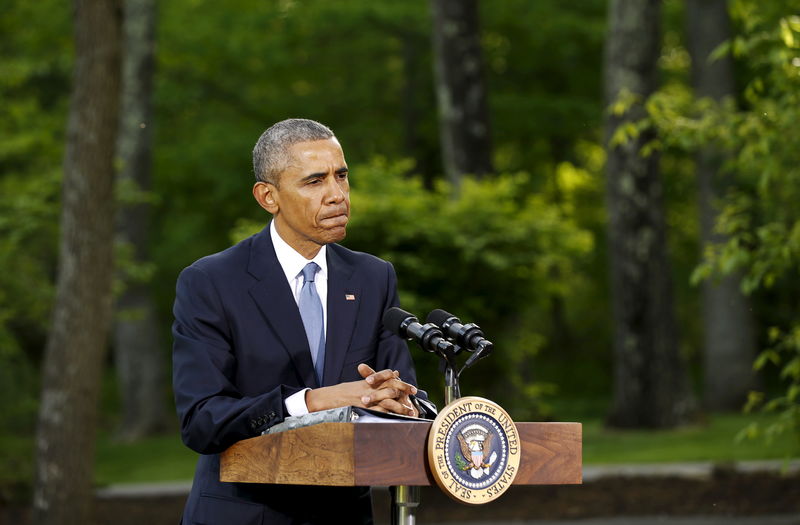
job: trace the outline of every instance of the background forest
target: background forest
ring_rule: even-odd
[[[171,309],[177,273],[190,263],[261,229],[269,219],[251,199],[251,148],[265,127],[287,117],[308,117],[331,125],[342,143],[351,172],[353,218],[344,245],[389,259],[397,269],[402,306],[420,317],[439,307],[480,325],[496,347],[493,355],[463,374],[462,392],[499,401],[517,420],[558,419],[564,405],[587,403],[612,426],[634,428],[674,427],[696,421],[706,412],[766,408],[782,414],[767,431],[800,433],[800,345],[798,259],[800,255],[800,2],[790,1],[637,0],[367,1],[126,1],[105,13],[90,2],[8,1],[0,18],[0,426],[5,440],[22,440],[23,457],[5,458],[3,470],[31,468],[34,447],[38,452],[37,496],[52,494],[42,470],[48,461],[47,435],[84,431],[75,456],[91,455],[95,425],[127,440],[176,430],[169,383]],[[441,381],[435,358],[413,348],[421,384],[441,404]],[[110,57],[104,69],[92,66],[93,53]]]

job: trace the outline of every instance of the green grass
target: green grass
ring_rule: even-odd
[[[659,431],[630,430],[624,431],[604,428],[595,411],[572,405],[573,411],[559,411],[559,420],[583,422],[583,458],[586,465],[622,463],[648,463],[690,461],[726,462],[765,459],[785,459],[793,457],[792,453],[797,451],[796,438],[789,435],[778,436],[769,446],[763,439],[736,440],[736,435],[754,419],[763,425],[775,420],[778,416],[731,414],[709,416],[705,423],[675,430]],[[101,433],[97,442],[96,484],[129,483],[187,480],[192,478],[197,455],[185,447],[177,434],[150,438],[131,444],[116,442],[109,433]],[[29,484],[33,470],[33,440],[29,438],[4,436],[0,435],[0,466],[0,486],[10,486],[16,483]]]
[[[122,443],[115,441],[109,433],[101,433],[96,444],[95,483],[100,486],[115,483],[132,483],[158,481],[190,480],[193,476],[197,454],[185,447],[177,434],[148,438],[136,443]],[[31,485],[34,473],[34,441],[32,436],[8,435],[0,432],[0,502],[4,497],[8,498],[7,491],[20,492]]]
[[[755,418],[764,424],[774,420],[774,416],[727,414],[710,416],[705,424],[666,431],[622,431],[605,429],[599,419],[583,419],[583,457],[586,464],[678,462],[682,461],[706,461],[723,462],[765,459],[783,459],[791,457],[792,441],[790,435],[782,436],[767,446],[762,439],[736,441],[736,434]],[[177,435],[147,439],[135,444],[114,443],[108,436],[102,436],[98,444],[97,471],[96,481],[101,484],[191,479],[197,455],[185,448]]]
[[[668,431],[614,430],[604,428],[599,420],[590,420],[583,423],[583,458],[585,464],[683,462],[705,461],[724,462],[769,459],[791,459],[793,451],[798,451],[791,435],[781,435],[768,444],[762,438],[737,440],[736,435],[754,419],[763,425],[775,420],[776,416],[762,415],[724,414],[720,415],[710,415],[705,423]]]
[[[705,461],[724,462],[769,459],[784,459],[796,457],[799,449],[798,437],[789,434],[779,435],[768,444],[763,438],[737,440],[737,435],[751,423],[756,422],[762,428],[778,420],[779,415],[761,413],[745,414],[741,413],[707,414],[702,422],[674,430],[618,430],[606,428],[603,424],[603,418],[608,411],[609,400],[600,396],[568,399],[562,398],[550,405],[556,420],[583,422],[583,464],[687,462]]]
[[[108,434],[100,435],[97,445],[95,474],[96,484],[103,485],[114,483],[133,483],[157,481],[191,480],[198,455],[183,445],[178,434],[148,438],[135,443],[122,443],[114,441]]]

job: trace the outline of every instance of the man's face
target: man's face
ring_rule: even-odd
[[[307,258],[312,258],[324,244],[341,241],[345,236],[350,210],[348,170],[341,147],[335,138],[297,143],[289,148],[292,157],[288,167],[280,176],[277,187],[270,184],[270,194],[274,203],[273,213],[277,231],[288,244]]]

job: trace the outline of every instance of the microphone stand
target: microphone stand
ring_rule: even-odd
[[[460,373],[463,369],[461,371],[457,371],[457,366],[455,362],[455,354],[461,351],[460,347],[456,346],[456,351],[452,352],[452,356],[442,355],[442,361],[445,367],[445,387],[444,396],[445,406],[461,397],[459,381]]]
[[[464,370],[472,366],[479,360],[491,353],[492,349],[492,344],[486,341],[479,344],[478,347],[459,370],[457,370],[457,364],[455,360],[455,356],[462,351],[461,347],[454,343],[453,345],[454,351],[439,353],[445,369],[445,406],[457,399],[461,397],[459,379]]]

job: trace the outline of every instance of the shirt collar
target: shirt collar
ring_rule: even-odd
[[[270,232],[271,238],[278,261],[284,271],[287,281],[291,283],[309,262],[313,261],[319,265],[321,269],[316,273],[321,277],[327,279],[327,270],[326,247],[324,244],[313,259],[309,260],[300,254],[284,241],[278,233],[276,229],[274,219],[270,223]]]

